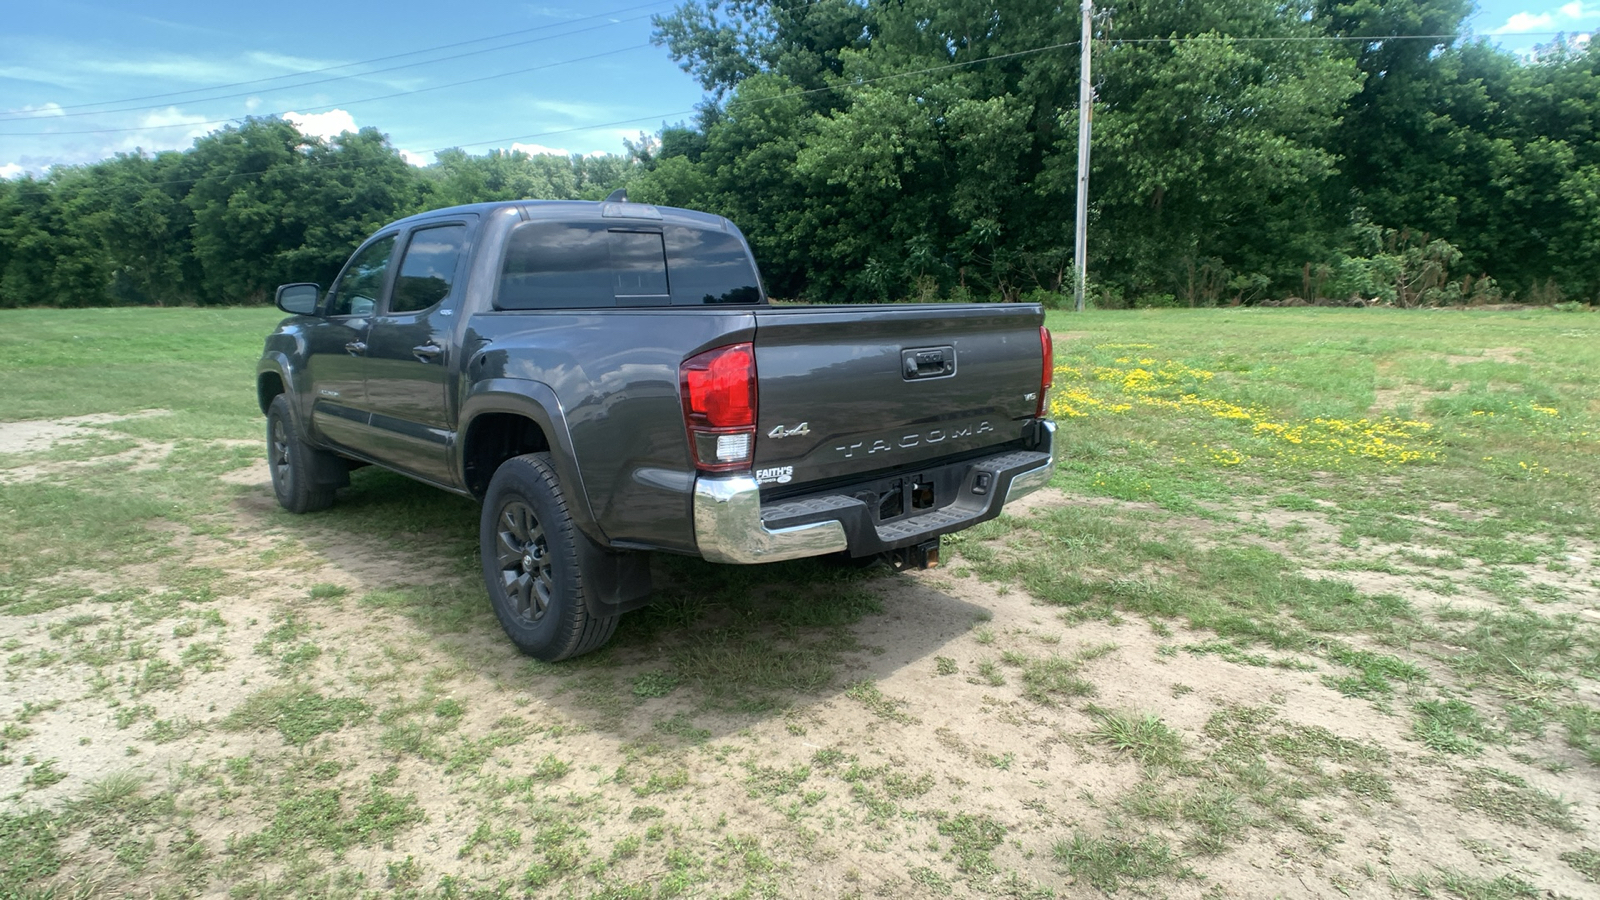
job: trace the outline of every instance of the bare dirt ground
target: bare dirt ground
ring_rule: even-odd
[[[0,792],[8,811],[72,809],[105,826],[68,829],[58,870],[26,883],[95,895],[452,895],[1091,896],[1117,892],[1174,897],[1597,896],[1596,883],[1564,859],[1594,846],[1600,831],[1600,782],[1591,763],[1551,732],[1466,755],[1438,754],[1416,740],[1405,694],[1373,700],[1336,691],[1323,664],[1265,650],[1266,663],[1207,649],[1208,635],[1133,614],[1075,622],[1011,582],[984,579],[957,551],[942,569],[851,582],[877,610],[835,629],[729,631],[735,641],[770,641],[775,655],[809,640],[831,661],[819,680],[753,703],[672,671],[716,672],[717,642],[701,631],[627,637],[600,658],[553,667],[528,664],[505,643],[459,560],[277,513],[262,462],[218,475],[236,493],[205,530],[177,529],[174,555],[124,564],[87,599],[0,620],[6,659]],[[1352,570],[1339,564],[1439,552],[1405,544],[1341,547],[1321,512],[1242,509],[1236,522],[1164,516],[1162,526],[1202,542],[1247,542],[1306,561],[1302,575],[1348,580],[1362,593],[1399,595],[1425,611],[1497,609],[1501,601],[1471,583],[1489,567],[1467,558],[1448,597],[1421,572]],[[1600,621],[1595,547],[1571,544],[1561,567],[1524,566],[1554,597],[1545,611]],[[21,462],[4,471],[10,481],[81,477],[87,467],[136,468],[173,451],[150,442],[100,458]],[[42,454],[104,418],[0,427],[0,453]],[[1119,519],[1149,508],[1046,490],[1011,512],[1024,519],[1077,504]],[[1439,682],[1472,696],[1436,655],[1389,649]],[[696,641],[701,660],[676,656],[673,635]],[[432,590],[433,600],[393,601],[397,593]],[[1578,681],[1581,701],[1596,704],[1592,682]],[[322,712],[307,719],[282,698]]]

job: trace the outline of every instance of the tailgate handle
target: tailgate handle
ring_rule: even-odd
[[[902,367],[903,377],[908,380],[945,377],[955,374],[955,350],[952,345],[943,347],[919,348],[902,350]]]

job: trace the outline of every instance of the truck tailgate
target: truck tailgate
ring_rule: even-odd
[[[916,466],[931,460],[977,453],[1021,440],[1025,423],[1036,412],[1042,369],[1041,310],[1033,305],[935,304],[908,306],[776,307],[757,309],[754,343],[759,396],[754,468],[764,494],[785,495],[810,487]]]

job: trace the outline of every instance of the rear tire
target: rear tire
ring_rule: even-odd
[[[319,475],[342,463],[335,455],[308,445],[301,437],[286,395],[278,394],[269,405],[267,419],[267,436],[268,458],[274,492],[280,505],[288,511],[298,514],[325,509],[334,503],[335,487],[318,481]]]
[[[620,615],[594,616],[587,605],[590,578],[582,564],[578,542],[587,540],[574,525],[547,452],[510,458],[497,469],[487,489],[480,525],[480,549],[485,583],[494,611],[508,637],[524,653],[549,663],[597,650],[613,637]]]

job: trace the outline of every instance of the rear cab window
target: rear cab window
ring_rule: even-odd
[[[656,225],[538,220],[517,225],[508,241],[494,308],[505,310],[518,310],[760,303],[761,297],[758,274],[741,238],[727,232],[668,223]]]
[[[672,277],[672,301],[674,305],[758,303],[761,298],[759,279],[743,241],[735,235],[724,232],[673,225],[664,228],[669,271]]]

